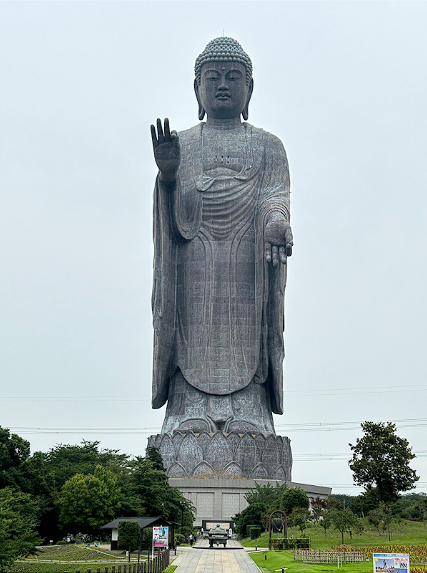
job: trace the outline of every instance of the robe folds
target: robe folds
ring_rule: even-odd
[[[282,263],[276,268],[265,261],[264,229],[269,213],[280,212],[289,222],[289,170],[285,151],[280,140],[266,131],[244,124],[245,142],[244,162],[240,170],[228,168],[227,161],[233,160],[222,157],[222,169],[210,171],[204,164],[203,123],[179,134],[181,162],[175,187],[169,191],[163,189],[157,179],[154,194],[154,277],[152,302],[154,330],[153,407],[160,408],[168,400],[169,380],[179,368],[188,384],[208,394],[225,395],[244,389],[251,381],[267,385],[272,412],[283,413],[284,295],[286,280],[286,267]],[[217,147],[221,148],[221,138],[228,136],[222,131],[215,134]]]

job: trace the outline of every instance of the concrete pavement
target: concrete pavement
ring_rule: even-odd
[[[197,541],[194,547],[184,551],[179,551],[178,557],[174,560],[173,564],[178,566],[175,573],[260,573],[259,569],[238,541],[232,540],[228,540],[226,548],[220,547],[209,548],[208,540],[201,539]]]

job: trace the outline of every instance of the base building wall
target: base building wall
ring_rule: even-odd
[[[309,497],[316,497],[325,498],[332,493],[332,488],[288,481],[283,481],[256,479],[221,479],[199,478],[185,478],[169,477],[169,484],[174,487],[178,487],[185,497],[195,505],[196,511],[195,526],[201,527],[203,521],[209,522],[218,521],[224,522],[231,521],[233,517],[248,506],[244,496],[250,490],[255,488],[255,484],[265,485],[269,483],[276,484],[286,484],[290,487],[298,487],[304,490]]]

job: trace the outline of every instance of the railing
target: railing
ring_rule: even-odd
[[[151,560],[138,563],[131,563],[109,566],[102,568],[91,569],[91,568],[86,569],[86,573],[161,573],[168,567],[170,558],[170,550],[168,549],[162,551],[155,557]],[[84,573],[84,571],[76,570],[76,573]],[[64,573],[68,573],[65,568]]]
[[[338,558],[343,563],[347,563],[362,562],[366,560],[366,555],[364,551],[360,551],[352,550],[348,551],[344,550],[330,550],[326,551],[309,549],[310,550],[300,549],[296,549],[294,552],[294,561],[301,561],[309,563],[328,563],[337,562]]]

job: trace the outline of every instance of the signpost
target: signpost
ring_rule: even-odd
[[[169,526],[153,527],[153,549],[160,548],[168,548],[169,536]]]
[[[373,553],[373,573],[410,573],[409,554],[389,553]]]

